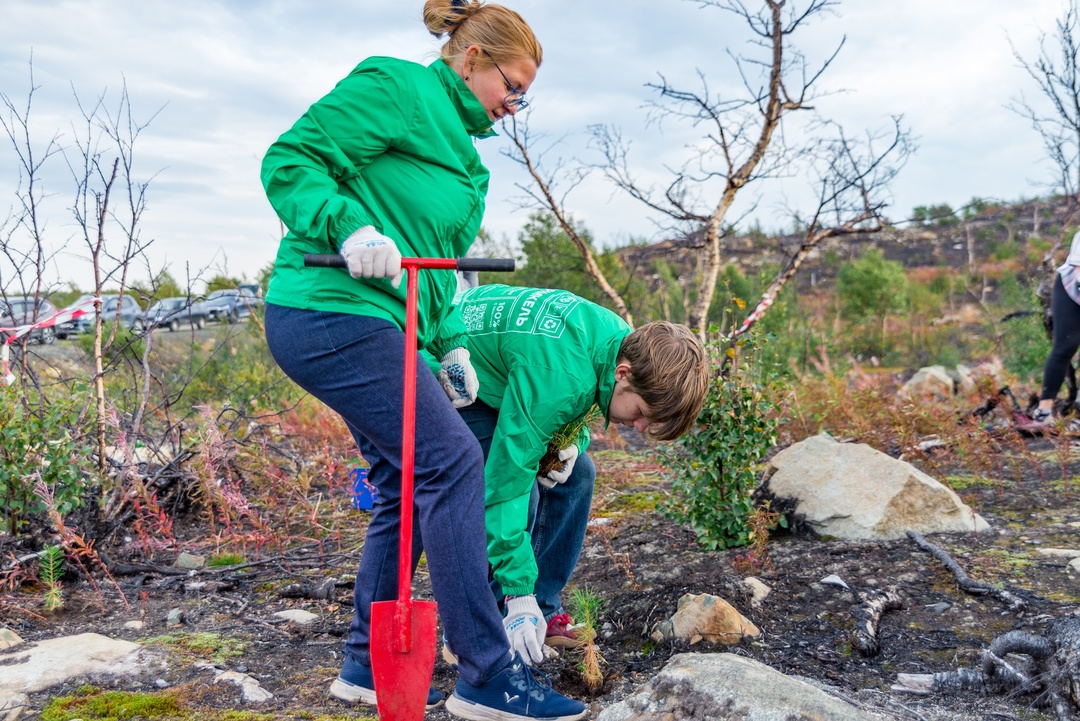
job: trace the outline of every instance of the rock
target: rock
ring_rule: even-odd
[[[743,585],[747,587],[752,595],[750,603],[755,608],[760,608],[764,599],[768,597],[772,589],[766,584],[756,577],[748,576],[742,580]]]
[[[928,398],[947,399],[953,396],[955,388],[954,381],[944,366],[936,365],[921,368],[906,382],[899,392],[899,397],[907,399],[917,399]]]
[[[993,391],[1006,385],[1005,372],[1001,360],[996,357],[972,367],[961,364],[956,365],[956,372],[959,379],[958,387],[960,392],[966,394],[978,390],[980,383],[986,378],[990,378],[989,386]]]
[[[0,676],[0,692],[11,691],[34,693],[62,684],[75,677],[105,675],[131,675],[137,671],[139,646],[131,642],[110,638],[94,633],[85,633],[80,635],[50,639],[36,644],[27,649],[0,654],[0,668],[4,669]]]
[[[0,691],[0,721],[16,721],[24,712],[29,710],[29,697],[24,693],[9,691]]]
[[[0,628],[0,650],[3,650],[15,647],[20,645],[25,642],[12,630],[5,628]]]
[[[185,619],[185,614],[183,610],[179,608],[172,608],[169,612],[166,618],[167,625],[174,626],[183,624]]]
[[[848,584],[836,574],[832,574],[822,579],[818,582],[824,585],[833,586],[849,590]]]
[[[1080,558],[1076,558],[1069,562],[1068,567],[1071,571],[1075,572],[1080,573]]]
[[[890,540],[904,538],[908,528],[922,533],[986,531],[990,524],[964,504],[956,493],[910,464],[892,458],[864,444],[842,444],[823,434],[806,439],[783,450],[770,460],[763,477],[762,488],[776,498],[794,500],[794,511],[816,534],[838,538]]]
[[[671,719],[738,719],[742,721],[789,721],[796,719],[831,721],[881,721],[882,717],[865,712],[804,682],[784,675],[754,660],[728,653],[696,654],[674,655],[664,669],[630,697],[607,708],[599,714],[596,721],[667,721]]]
[[[176,564],[177,568],[188,570],[194,570],[203,568],[206,564],[206,558],[185,552],[181,552],[178,557]]]
[[[658,624],[656,630],[666,637],[691,639],[691,643],[696,643],[693,638],[700,636],[700,640],[728,645],[737,643],[746,637],[757,638],[760,634],[760,630],[724,599],[708,594],[686,594],[678,601],[678,610],[669,621]]]
[[[1076,558],[1080,558],[1080,550],[1072,549],[1046,548],[1040,548],[1036,551],[1040,554],[1053,557],[1061,557],[1073,559]]]
[[[143,630],[145,627],[145,622],[138,620],[133,620],[124,623],[123,628],[131,630]]]
[[[240,687],[243,700],[249,703],[259,703],[273,699],[273,694],[263,689],[255,678],[249,675],[233,671],[228,671],[217,674],[214,679],[214,684],[225,682],[234,684]]]
[[[319,615],[299,609],[291,609],[274,613],[273,617],[278,618],[304,626],[310,625],[319,620]]]

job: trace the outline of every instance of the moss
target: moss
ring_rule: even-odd
[[[172,694],[164,693],[157,694],[117,691],[102,691],[94,687],[82,687],[73,695],[54,698],[42,711],[40,717],[41,721],[66,721],[77,718],[100,721],[108,721],[137,718],[143,719],[182,716],[185,708]]]
[[[193,708],[181,700],[183,693],[173,690],[157,693],[143,693],[119,691],[104,691],[92,686],[84,686],[71,695],[55,698],[43,709],[39,718],[43,721],[71,721],[78,718],[87,721],[121,721],[127,719],[156,719],[160,721],[278,721],[290,719],[309,721],[376,721],[375,717],[349,714],[315,714],[307,711],[267,713],[243,710],[206,710]]]
[[[204,632],[202,633],[176,633],[147,639],[147,643],[164,646],[178,653],[203,659],[210,659],[217,663],[221,663],[230,658],[242,655],[245,643],[241,639],[224,637],[215,633]]]
[[[211,556],[207,563],[207,567],[225,567],[239,565],[245,562],[245,557],[239,554],[231,553],[224,553]]]
[[[951,475],[944,478],[942,482],[954,491],[960,491],[975,488],[995,488],[1001,481],[976,475],[966,474],[959,475]]]
[[[637,492],[635,493],[621,494],[611,501],[598,516],[608,516],[626,513],[639,514],[655,512],[660,499],[659,494],[655,492]]]

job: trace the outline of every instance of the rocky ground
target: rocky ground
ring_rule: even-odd
[[[758,567],[748,566],[747,549],[713,552],[701,549],[690,530],[664,517],[654,506],[668,491],[650,449],[632,439],[593,443],[599,473],[593,523],[572,584],[588,587],[604,604],[600,632],[604,679],[598,689],[586,687],[573,652],[547,662],[545,669],[558,689],[590,703],[594,716],[639,688],[675,653],[725,651],[751,657],[783,673],[801,677],[885,718],[917,721],[1052,718],[1025,696],[989,697],[966,693],[918,696],[891,690],[900,673],[927,674],[974,664],[992,639],[1013,628],[1044,635],[1052,621],[1080,612],[1080,581],[1065,557],[1039,553],[1044,548],[1080,549],[1080,452],[1062,458],[1062,444],[1035,437],[1014,445],[1016,456],[999,460],[993,480],[959,466],[948,470],[953,488],[991,524],[991,532],[929,537],[950,554],[972,578],[1011,590],[1027,604],[1022,612],[1009,612],[998,599],[961,592],[950,571],[908,539],[872,543],[776,534],[768,544],[768,559]],[[115,585],[98,574],[94,584],[68,577],[63,610],[46,614],[32,589],[0,596],[0,622],[28,642],[87,632],[136,641],[156,651],[164,663],[147,666],[142,674],[95,682],[101,687],[162,693],[178,690],[188,707],[210,713],[248,709],[269,715],[261,718],[374,717],[373,707],[349,707],[326,694],[340,664],[342,643],[351,615],[351,581],[358,547],[304,547],[288,553],[251,558],[244,567],[199,570],[189,577],[175,573],[175,549],[142,567],[115,574]],[[727,648],[652,639],[655,624],[670,617],[684,593],[710,593],[727,599],[762,630],[760,638]],[[904,608],[886,613],[880,626],[881,654],[866,659],[851,649],[853,594],[821,580],[837,575],[854,590],[897,588]],[[253,676],[274,699],[246,707],[235,686],[215,685],[206,662]],[[32,719],[55,697],[71,693],[89,679],[80,678],[30,697]],[[196,551],[207,548],[197,513],[174,529]],[[433,683],[444,692],[452,692],[455,673],[438,659]],[[286,609],[306,609],[317,617],[305,627],[273,616]],[[749,575],[760,579],[772,592],[755,606],[743,580]],[[325,599],[295,594],[298,584],[314,587],[328,579],[335,581]],[[9,559],[25,551],[16,539],[0,535],[0,555]],[[430,721],[445,721],[451,717],[441,710],[428,714]],[[183,621],[172,625],[167,618],[179,610]],[[417,578],[421,596],[426,587],[422,572]]]
[[[860,706],[900,719],[1041,719],[1028,697],[916,696],[891,691],[899,673],[932,673],[974,663],[992,638],[1013,628],[1044,633],[1049,622],[1080,610],[1080,581],[1067,568],[1068,558],[1039,554],[1039,548],[1080,548],[1080,483],[1047,465],[1041,472],[1019,470],[1012,480],[973,485],[961,492],[994,527],[988,534],[933,536],[975,579],[1001,585],[1017,593],[1028,604],[1022,613],[1009,613],[998,600],[961,593],[949,571],[910,541],[859,542],[791,536],[774,538],[768,547],[769,563],[751,572],[739,563],[746,549],[709,553],[696,544],[692,532],[657,513],[647,501],[666,492],[647,449],[599,451],[600,484],[592,527],[573,583],[587,587],[604,602],[600,644],[605,661],[603,685],[592,691],[584,684],[573,653],[548,662],[546,669],[558,689],[589,702],[595,714],[626,696],[652,676],[673,653],[727,651],[752,657],[786,674],[805,677]],[[355,717],[374,714],[372,707],[350,707],[327,696],[351,613],[349,580],[354,556],[348,549],[321,554],[308,548],[243,569],[198,572],[195,580],[152,571],[116,577],[129,605],[108,582],[69,584],[63,611],[44,615],[29,599],[0,606],[0,619],[28,642],[89,631],[142,642],[161,650],[168,664],[149,668],[143,677],[113,679],[103,686],[130,689],[184,688],[187,701],[204,709],[243,708],[236,688],[210,684],[211,674],[198,660],[252,675],[275,697],[256,708],[277,718],[327,714]],[[655,623],[673,615],[679,598],[686,593],[713,593],[730,601],[763,631],[759,639],[726,649],[650,638]],[[887,613],[881,625],[881,654],[865,659],[850,649],[852,595],[821,580],[837,575],[855,589],[896,587],[904,599],[904,609]],[[340,581],[328,599],[290,598],[282,592],[292,582],[315,584],[329,577]],[[306,627],[276,619],[273,612],[299,607],[317,614],[316,622]],[[759,606],[752,605],[742,578],[753,574],[772,589]],[[57,695],[73,691],[83,678],[31,696],[36,711]],[[451,692],[454,673],[439,659],[433,684]],[[1028,449],[1037,456],[1051,448],[1045,440],[1032,439]],[[180,626],[165,621],[173,608],[184,611]],[[434,721],[451,718],[443,710],[427,715]],[[1080,463],[1066,464],[1067,473],[1080,473]],[[213,581],[199,588],[184,585],[193,580]]]

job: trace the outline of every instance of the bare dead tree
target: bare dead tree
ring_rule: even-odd
[[[850,139],[838,124],[830,122],[823,123],[823,127],[832,131],[832,137],[819,139],[813,146],[817,161],[813,165],[817,178],[817,206],[811,215],[805,218],[793,212],[797,226],[805,229],[802,243],[764,293],[761,300],[740,326],[727,336],[729,348],[763,316],[786,284],[797,272],[811,250],[829,238],[878,232],[884,228],[885,191],[908,158],[914,147],[909,132],[902,127],[901,117],[894,117],[892,129],[887,133],[867,133],[864,140]],[[726,370],[732,354],[724,353]]]
[[[51,291],[46,282],[46,270],[63,246],[56,248],[49,245],[46,238],[47,224],[39,211],[46,195],[42,180],[43,168],[53,156],[61,152],[59,134],[54,134],[42,144],[36,144],[32,137],[30,125],[35,95],[40,87],[35,84],[32,57],[29,67],[30,85],[24,105],[19,105],[8,95],[0,92],[0,104],[3,108],[0,124],[12,148],[18,174],[18,182],[15,194],[17,205],[0,226],[0,255],[7,264],[0,263],[0,297],[6,305],[12,292],[33,298],[35,310],[30,322],[37,322],[37,301]],[[18,356],[24,360],[20,365],[23,375],[30,379],[39,396],[39,402],[44,402],[40,383],[26,363],[25,343],[30,339],[28,334],[22,340],[23,351]]]
[[[1054,33],[1040,33],[1038,55],[1032,59],[1025,58],[1013,47],[1013,55],[1035,83],[1042,100],[1038,107],[1027,100],[1023,94],[1013,99],[1008,107],[1029,121],[1042,140],[1048,158],[1054,166],[1054,180],[1048,184],[1051,190],[1062,194],[1068,202],[1065,225],[1070,223],[1080,205],[1080,7],[1077,0],[1069,0],[1065,14],[1055,22]]]
[[[759,10],[752,10],[741,0],[695,0],[702,8],[715,7],[742,19],[756,38],[751,45],[762,50],[759,56],[746,57],[729,52],[742,80],[744,95],[728,99],[712,92],[703,72],[699,71],[700,91],[679,90],[662,75],[659,82],[648,85],[660,95],[652,105],[654,121],[672,119],[689,123],[705,131],[700,145],[682,168],[671,170],[673,179],[662,192],[641,186],[629,168],[627,146],[616,129],[605,127],[593,128],[594,139],[605,158],[602,172],[622,190],[676,223],[704,228],[701,273],[696,301],[689,317],[689,324],[703,334],[721,266],[721,243],[727,227],[726,218],[739,192],[753,182],[782,175],[805,149],[789,147],[779,133],[783,119],[794,111],[811,109],[817,81],[834,60],[844,41],[818,67],[811,69],[803,56],[790,48],[790,39],[807,21],[837,4],[834,0],[811,0],[803,5],[785,0],[764,0]],[[718,182],[718,200],[705,197]]]
[[[549,172],[542,167],[543,153],[534,156],[531,146],[532,142],[527,122],[512,116],[502,124],[514,145],[514,150],[505,153],[508,157],[524,166],[536,187],[523,184],[516,184],[535,205],[550,211],[561,229],[578,249],[585,261],[586,270],[613,304],[615,310],[632,328],[634,324],[632,315],[621,295],[607,279],[597,263],[590,244],[573,225],[570,214],[565,207],[566,196],[583,181],[588,171],[580,166],[570,171],[562,160],[558,161]],[[560,186],[559,178],[567,181]]]
[[[93,271],[93,293],[99,297],[108,283],[117,283],[121,296],[127,288],[132,267],[139,260],[145,261],[145,253],[151,242],[143,242],[140,236],[140,220],[146,204],[146,191],[150,181],[140,181],[136,177],[134,148],[139,136],[158,113],[153,113],[147,121],[139,122],[134,119],[126,83],[113,110],[106,105],[106,93],[99,94],[92,105],[85,105],[75,92],[75,99],[82,117],[81,127],[74,129],[74,146],[64,153],[75,187],[75,197],[71,208],[81,233]],[[104,318],[98,302],[94,330],[94,346],[96,426],[99,468],[103,473],[107,468],[106,450],[107,414],[104,375],[106,371],[104,359],[117,340],[121,308],[118,302],[109,337],[104,337]],[[120,243],[110,242],[112,231],[119,228]],[[145,392],[139,408],[146,406]],[[112,156],[111,164],[105,156]]]

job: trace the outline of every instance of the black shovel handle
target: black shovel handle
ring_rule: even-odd
[[[460,258],[455,261],[447,258],[447,267],[462,271],[511,272],[515,271],[515,259]],[[310,267],[331,267],[342,268],[347,267],[345,259],[339,254],[304,254],[304,265]]]

